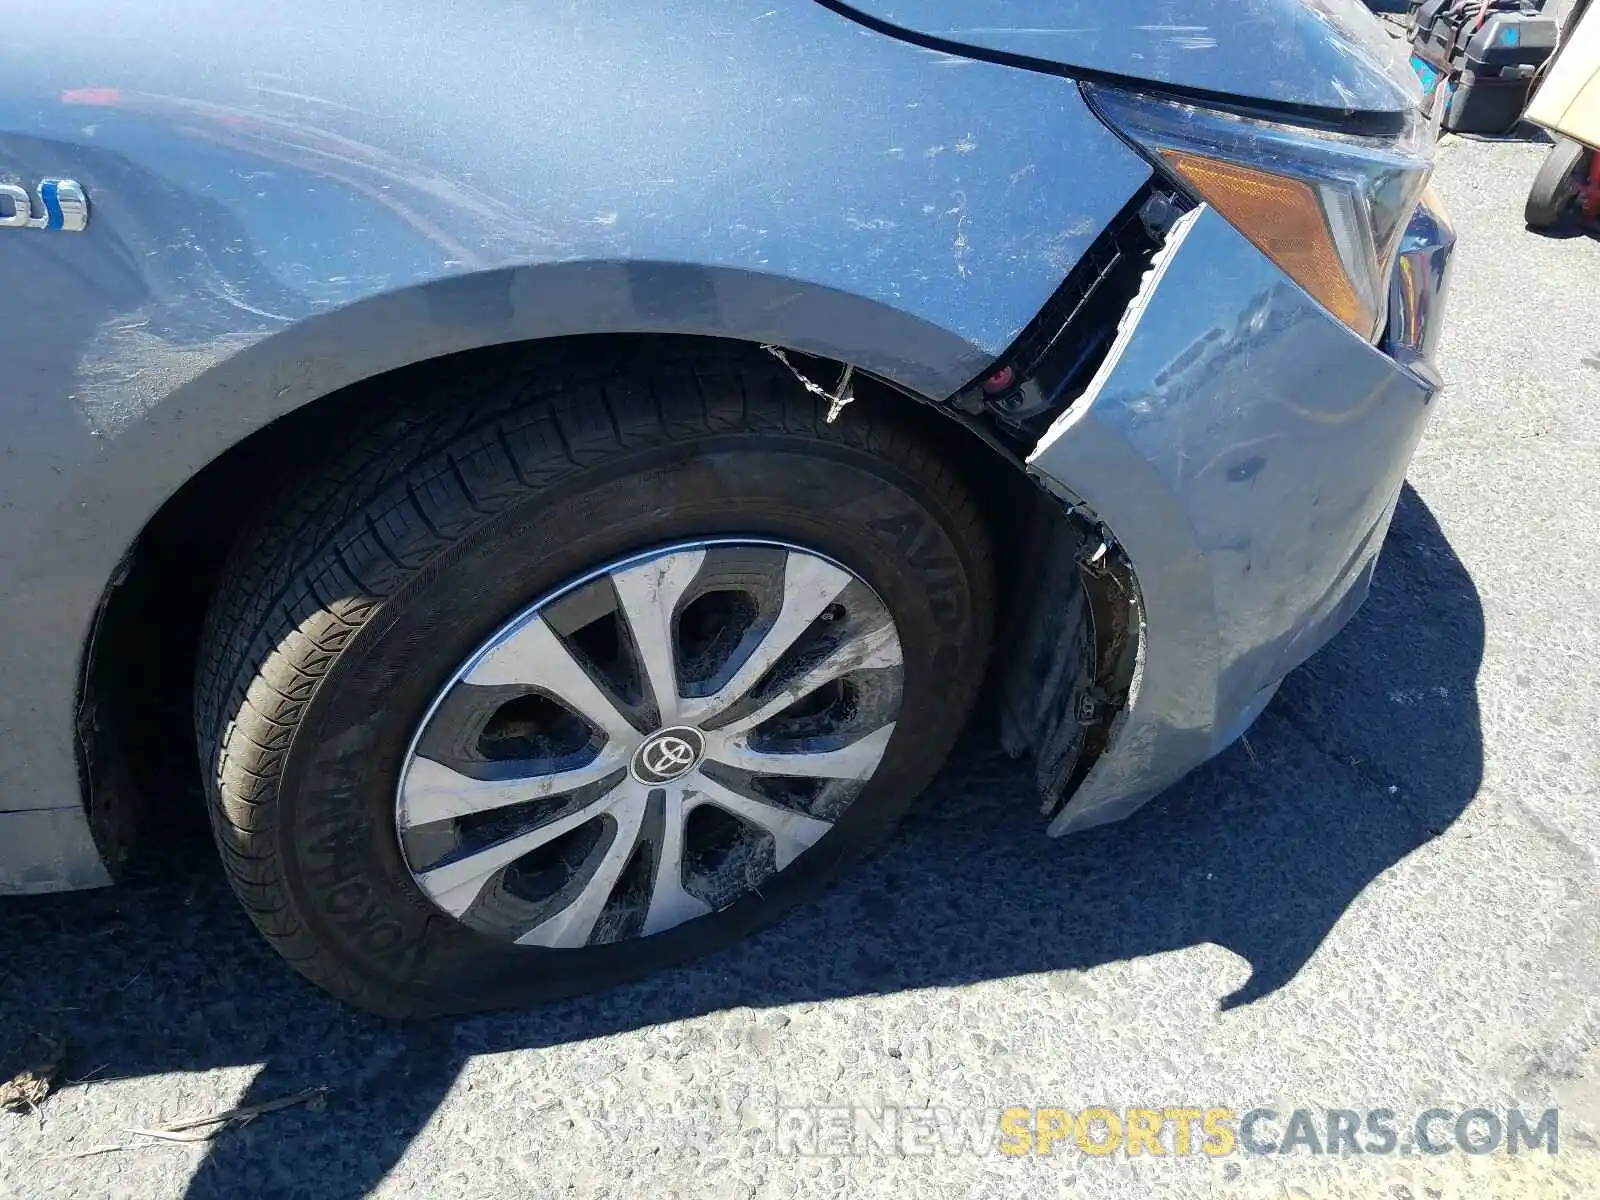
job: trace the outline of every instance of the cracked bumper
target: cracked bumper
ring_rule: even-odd
[[[83,807],[41,810],[0,812],[0,895],[51,892],[103,886],[113,881],[99,852]]]
[[[1283,678],[1341,629],[1363,600],[1412,456],[1441,385],[1431,361],[1455,237],[1435,200],[1429,199],[1414,217],[1393,279],[1389,334],[1381,349],[1366,344],[1325,312],[1219,216],[1203,207],[1174,229],[1089,391],[1054,424],[1028,461],[1053,489],[1078,498],[1118,540],[1137,581],[1143,618],[1134,682],[1104,751],[1049,828],[1054,836],[1122,818],[1237,739],[1265,707]]]

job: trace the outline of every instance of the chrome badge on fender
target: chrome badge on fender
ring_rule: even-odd
[[[25,188],[14,184],[0,184],[0,229],[19,228],[81,232],[86,228],[89,212],[87,197],[82,187],[74,180],[49,178],[40,181],[37,190],[39,202],[44,211],[42,216],[33,216],[34,200]]]

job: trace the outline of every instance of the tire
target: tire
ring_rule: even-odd
[[[1525,221],[1533,229],[1549,229],[1559,225],[1577,198],[1587,164],[1588,149],[1580,143],[1560,137],[1539,170],[1526,202]]]
[[[378,1015],[400,1018],[525,1004],[600,989],[724,947],[816,893],[836,871],[878,845],[938,770],[964,723],[986,670],[994,605],[991,554],[977,507],[955,471],[915,430],[863,398],[832,425],[783,368],[756,352],[664,359],[453,383],[446,397],[412,403],[333,464],[297,475],[235,546],[205,622],[198,668],[194,717],[214,830],[228,878],[253,922],[295,969],[327,991]],[[893,672],[897,710],[875,769],[818,840],[785,867],[691,920],[649,935],[553,948],[508,942],[490,894],[509,893],[511,906],[560,901],[521,896],[499,876],[458,915],[434,894],[438,868],[417,869],[415,838],[446,828],[460,847],[469,818],[411,827],[414,781],[457,692],[481,699],[469,667],[520,612],[551,624],[575,580],[613,563],[612,594],[632,558],[668,545],[711,546],[728,535],[753,542],[752,555],[781,554],[786,581],[802,560],[841,568],[888,612],[903,661]],[[620,783],[657,805],[669,791],[642,788],[638,754]],[[740,828],[730,837],[769,847],[765,827]],[[621,838],[619,818],[605,816],[593,838]],[[487,724],[463,754],[482,755]],[[682,635],[681,605],[667,636]]]

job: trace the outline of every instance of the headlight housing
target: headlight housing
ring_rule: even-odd
[[[1419,112],[1397,137],[1381,138],[1348,135],[1269,122],[1135,92],[1085,84],[1083,90],[1100,117],[1142,151],[1163,172],[1217,211],[1320,303],[1370,343],[1384,333],[1390,279],[1404,232],[1431,175],[1434,138]]]

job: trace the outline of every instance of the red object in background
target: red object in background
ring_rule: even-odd
[[[65,104],[78,104],[104,106],[116,106],[121,104],[122,98],[119,88],[95,87],[85,87],[65,90],[61,93],[61,102]]]
[[[1587,156],[1587,178],[1579,187],[1578,202],[1583,218],[1589,221],[1600,219],[1600,151],[1590,150]]]

